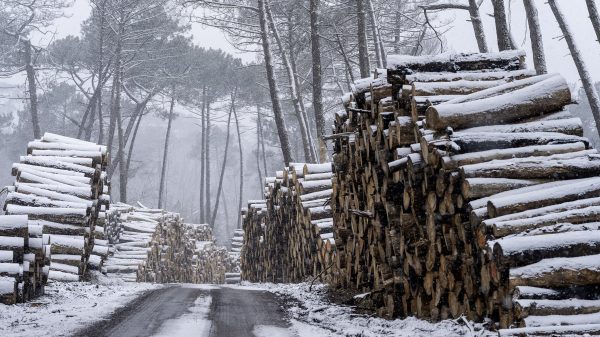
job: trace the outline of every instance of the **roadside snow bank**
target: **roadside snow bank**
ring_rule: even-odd
[[[374,337],[383,336],[406,337],[446,337],[483,336],[487,334],[478,327],[477,331],[473,331],[473,324],[465,325],[453,320],[447,320],[437,323],[432,323],[414,318],[388,320],[363,314],[357,314],[351,306],[332,304],[325,297],[326,285],[313,285],[312,293],[308,291],[309,287],[308,283],[294,284],[274,284],[270,283],[260,284],[244,282],[240,285],[225,286],[234,288],[264,290],[283,296],[287,296],[295,299],[297,303],[289,303],[293,306],[289,310],[292,324],[300,337]]]
[[[18,304],[9,306],[0,304],[0,337],[30,337],[42,334],[46,337],[68,336],[84,326],[100,320],[139,296],[145,291],[157,288],[161,285],[138,283],[126,283],[120,280],[109,279],[99,274],[97,283],[75,282],[66,283],[62,282],[51,282],[46,287],[46,294],[35,300],[24,304]]]

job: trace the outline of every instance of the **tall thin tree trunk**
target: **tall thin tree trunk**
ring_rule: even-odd
[[[205,159],[205,209],[206,221],[210,221],[211,201],[211,190],[210,185],[211,181],[210,174],[210,134],[211,128],[210,113],[210,98],[207,97],[206,108],[206,128]]]
[[[235,105],[234,103],[233,108],[233,112],[236,124],[236,129],[238,141],[239,151],[239,161],[240,169],[239,167],[240,177],[239,191],[238,204],[238,208],[237,228],[241,228],[241,214],[239,211],[242,207],[243,203],[244,181],[243,149],[242,144],[240,128],[239,121]]]
[[[227,226],[226,228],[227,228],[228,233],[232,233],[228,230],[230,229],[229,223],[230,225],[229,218],[229,209],[227,201],[227,198],[225,197],[225,193],[222,193],[221,196],[221,202],[223,203],[223,207],[225,216],[225,222]],[[240,199],[243,197],[239,196]]]
[[[498,47],[500,51],[514,49],[510,35],[506,14],[504,3],[504,0],[492,0],[497,39]]]
[[[589,102],[598,132],[600,135],[600,99],[596,90],[593,82],[582,57],[576,45],[569,27],[556,1],[557,0],[547,0],[559,25],[569,48],[570,52],[580,76],[581,80]]]
[[[205,148],[206,140],[206,117],[205,115],[207,95],[206,92],[207,90],[206,85],[203,88],[202,99],[201,122],[201,138],[200,171],[200,181],[199,204],[199,211],[200,223],[205,223],[206,221],[204,209],[205,205],[204,204],[205,178],[205,170],[206,146]]]
[[[99,43],[98,62],[98,81],[100,88],[98,94],[98,109],[97,107],[98,115],[98,144],[102,144],[104,137],[104,129],[102,111],[102,91],[104,83],[103,72],[103,59],[104,53],[103,49],[104,41],[105,10],[106,0],[103,0],[100,11]]]
[[[313,99],[313,108],[317,133],[317,138],[319,150],[319,162],[323,162],[327,161],[327,149],[326,144],[323,138],[325,134],[325,121],[323,113],[322,90],[321,47],[320,49],[319,23],[319,12],[320,0],[310,0],[310,30],[311,40],[312,62],[312,77]]]
[[[259,132],[261,140],[260,141],[262,152],[263,163],[264,171],[265,178],[268,177],[268,172],[267,168],[266,155],[264,140],[264,137],[262,123],[262,119],[261,121],[262,116],[259,107],[258,112],[258,120]]]
[[[335,33],[336,43],[339,49],[340,55],[341,55],[345,65],[346,71],[348,85],[348,90],[351,90],[351,83],[355,81],[353,72],[353,68],[351,64],[348,56],[346,52],[340,36],[340,34],[335,23],[333,23],[333,27],[335,31]]]
[[[264,182],[261,171],[260,162],[260,144],[261,140],[260,119],[260,107],[261,106],[257,105],[257,120],[256,127],[257,141],[256,156],[256,160],[257,168],[259,179],[259,188],[262,196],[262,187],[264,183]]]
[[[215,204],[209,224],[213,230],[215,223],[217,214],[221,195],[225,170],[227,163],[228,150],[229,148],[230,130],[231,118],[235,103],[236,92],[231,94],[231,105],[230,110],[228,115],[226,131],[226,141],[221,169],[215,202]],[[234,90],[237,91],[237,88]]]
[[[356,0],[357,18],[357,25],[359,60],[359,65],[361,78],[366,78],[370,76],[370,68],[368,50],[367,36],[366,29],[366,18],[364,4],[364,0]]]
[[[289,59],[282,42],[279,32],[272,15],[269,2],[268,0],[264,0],[267,16],[271,29],[279,50],[282,61],[288,77],[288,82],[289,94],[293,104],[297,120],[300,128],[305,160],[308,162],[315,162],[314,153],[312,152],[311,139],[309,133],[308,127],[305,123],[304,112],[300,104],[297,92],[298,92],[296,76],[291,67]]]
[[[118,75],[113,76],[113,82],[111,86],[110,109],[109,127],[108,129],[109,131],[107,141],[107,146],[111,160],[112,161],[113,156],[112,145],[113,147],[115,128],[116,120],[114,112],[115,112],[114,106],[115,102],[115,89],[116,81],[118,81]],[[112,176],[113,171],[112,169],[112,162],[110,167],[109,168],[109,177]]]
[[[382,48],[382,43],[380,35],[377,21],[372,0],[366,0],[368,9],[369,18],[371,22],[371,30],[374,48],[376,56],[377,68],[385,68],[384,52]]]
[[[531,44],[532,48],[534,66],[537,74],[543,74],[547,73],[544,49],[542,37],[542,33],[539,22],[538,13],[535,3],[535,0],[524,0],[524,6],[528,23],[530,35]]]
[[[600,42],[600,18],[595,1],[596,0],[586,0],[586,4],[588,9],[589,15],[589,17],[592,23],[596,36],[598,42]]]
[[[138,118],[137,116],[137,121],[135,126],[131,140],[129,143],[129,150],[127,154],[127,159],[126,168],[127,176],[129,177],[130,168],[131,160],[133,156],[134,152],[133,150],[139,128],[143,115],[144,114],[140,114]]]
[[[124,149],[125,145],[122,123],[122,117],[120,103],[117,103],[116,117],[117,121],[118,135],[118,148],[119,170],[119,181],[120,201],[126,204],[127,200],[127,174],[125,166],[126,164],[124,157],[125,153]],[[116,93],[116,98],[117,102],[120,102],[121,95],[121,91],[119,88]]]
[[[295,32],[291,19],[291,15],[288,18],[288,43],[290,64],[292,71],[296,76],[294,76],[295,85],[297,89],[296,93],[302,113],[302,117],[306,126],[308,135],[310,142],[312,157],[316,160],[317,156],[317,152],[315,147],[313,133],[311,125],[309,121],[308,114],[304,104],[303,94],[302,87],[300,83],[296,62],[296,55],[298,55],[294,47],[294,41],[293,37]]]
[[[402,2],[401,1],[397,1],[397,5],[395,18],[394,22],[395,26],[394,33],[394,53],[396,54],[400,54],[400,48],[401,36],[402,24],[401,26],[402,20],[401,12],[402,10],[401,6]]]
[[[159,209],[163,208],[163,199],[165,183],[166,171],[168,159],[168,152],[172,123],[174,114],[175,98],[175,91],[173,88],[169,111],[167,128],[164,145],[163,158],[161,170],[159,190],[158,203],[158,207]]]
[[[476,39],[479,50],[482,53],[487,53],[488,49],[486,40],[485,33],[480,15],[479,8],[476,0],[469,0],[469,11],[471,23],[472,23]]]
[[[26,39],[23,39],[24,51],[25,67],[27,78],[30,106],[30,111],[33,133],[34,139],[41,139],[41,132],[38,113],[38,109],[37,90],[35,69],[33,65],[33,49],[30,40]]]
[[[273,108],[273,112],[280,142],[283,157],[286,166],[293,161],[290,144],[279,98],[279,89],[275,77],[272,58],[271,47],[269,39],[269,32],[266,15],[266,10],[264,0],[258,0],[260,28],[264,59],[269,87],[270,96]]]

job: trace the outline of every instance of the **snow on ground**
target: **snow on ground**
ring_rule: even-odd
[[[143,283],[126,283],[120,280],[110,279],[98,274],[97,281],[93,283],[79,282],[66,283],[62,282],[51,283],[46,286],[46,294],[28,303],[9,306],[0,303],[0,337],[27,337],[43,335],[49,337],[67,336],[86,325],[108,316],[115,310],[125,305],[139,296],[145,291],[158,288],[161,286]]]
[[[444,337],[485,336],[489,334],[478,325],[461,320],[447,320],[437,323],[433,323],[411,317],[404,319],[388,320],[363,314],[356,313],[353,307],[349,306],[330,303],[325,297],[326,291],[326,285],[315,285],[309,293],[309,284],[305,283],[297,284],[274,284],[270,283],[260,284],[244,282],[240,285],[232,285],[226,287],[269,291],[281,296],[290,297],[298,302],[289,303],[293,306],[289,309],[293,331],[295,329],[296,334],[273,334],[275,327],[261,326],[256,327],[254,332],[257,337],[269,336],[286,337],[376,337],[383,336],[406,337]]]

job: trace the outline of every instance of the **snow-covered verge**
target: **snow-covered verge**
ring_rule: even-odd
[[[326,285],[314,285],[311,292],[307,283],[293,284],[252,283],[242,282],[242,285],[228,286],[233,288],[263,290],[292,299],[289,310],[291,322],[299,337],[374,337],[383,336],[406,337],[434,337],[497,336],[490,332],[482,329],[481,325],[463,320],[447,320],[435,323],[411,317],[404,319],[389,320],[364,314],[358,314],[352,306],[340,305],[332,303],[326,299]]]
[[[155,289],[162,286],[144,283],[126,283],[120,280],[110,279],[99,274],[93,283],[79,282],[66,283],[62,282],[54,282],[46,285],[46,294],[31,302],[9,306],[0,304],[0,337],[26,337],[42,335],[49,337],[67,336],[87,325],[106,317],[119,308],[124,306],[139,296],[145,291]]]

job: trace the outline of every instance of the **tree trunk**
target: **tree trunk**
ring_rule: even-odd
[[[35,139],[41,139],[41,131],[39,122],[38,109],[37,93],[36,78],[35,70],[33,64],[33,49],[30,41],[26,39],[23,40],[24,47],[25,67],[27,78],[30,106],[30,111],[31,119],[32,123],[33,135]]]
[[[322,80],[321,57],[320,39],[319,32],[319,12],[320,0],[310,0],[310,22],[311,40],[312,62],[312,77],[313,99],[313,108],[317,133],[317,138],[319,149],[319,161],[323,162],[327,161],[327,149],[325,141],[323,139],[325,126],[325,122],[323,114],[322,91]]]
[[[510,35],[506,14],[504,3],[504,0],[492,0],[496,30],[497,39],[498,47],[500,51],[514,49]]]
[[[350,92],[351,88],[351,84],[355,81],[354,76],[352,69],[352,66],[349,59],[342,42],[341,39],[340,34],[335,24],[333,24],[333,27],[335,31],[336,42],[345,65],[347,77],[350,77],[346,80],[349,82],[348,85],[348,89]]]
[[[264,0],[258,0],[259,13],[259,17],[261,36],[263,51],[268,83],[269,83],[270,98],[272,103],[274,116],[284,160],[286,166],[293,161],[291,153],[291,149],[281,105],[279,99],[279,89],[275,77],[272,58],[271,47],[269,39],[269,32],[266,15],[266,9]]]
[[[260,138],[260,141],[262,153],[264,171],[265,179],[268,175],[267,165],[266,158],[266,154],[264,141],[264,137],[262,123],[261,119],[262,117],[260,110],[260,107],[258,107],[258,122]]]
[[[138,130],[142,120],[143,114],[140,114],[137,118],[137,120],[133,133],[131,140],[129,143],[129,150],[127,154],[126,172],[128,177],[129,177],[130,166],[134,151],[133,152],[135,142],[137,137]]]
[[[597,41],[600,42],[600,17],[598,13],[597,7],[595,3],[595,0],[586,0],[586,4],[588,9],[590,19],[594,28],[595,33],[597,38]]]
[[[256,126],[257,138],[256,159],[257,168],[259,179],[259,184],[258,184],[260,192],[262,196],[262,189],[264,182],[261,171],[260,164],[260,156],[261,136],[260,115],[260,107],[261,106],[257,105],[257,122]],[[265,174],[266,176],[266,171]]]
[[[310,162],[314,162],[315,160],[313,152],[312,153],[311,139],[306,121],[303,115],[305,114],[300,104],[298,94],[297,95],[298,90],[296,76],[291,67],[289,59],[286,53],[277,27],[273,18],[268,0],[266,0],[265,6],[267,17],[274,37],[278,47],[283,64],[288,76],[289,92],[294,108],[300,129],[303,146],[305,161]]]
[[[235,99],[237,87],[231,96],[231,105],[230,110],[228,115],[226,131],[226,141],[221,169],[215,202],[215,204],[209,224],[214,230],[215,221],[218,211],[221,194],[222,192],[223,180],[227,163],[227,158],[229,146],[231,118],[235,103]]]
[[[102,5],[100,11],[101,20],[100,21],[99,42],[98,65],[98,81],[99,85],[98,100],[98,109],[97,107],[98,115],[98,144],[102,144],[104,140],[104,129],[102,111],[102,92],[104,79],[103,74],[103,60],[104,52],[103,54],[104,36],[105,14],[105,8],[106,0],[102,0]],[[130,152],[129,157],[132,156]]]
[[[542,37],[542,32],[539,23],[538,12],[535,4],[535,0],[523,0],[529,27],[531,44],[532,48],[534,65],[537,75],[548,73],[547,72],[544,49]]]
[[[480,15],[479,8],[476,0],[469,0],[469,9],[470,19],[472,23],[477,43],[480,53],[487,53],[488,49],[486,40],[485,33]]]
[[[580,76],[582,84],[587,96],[592,112],[598,133],[600,134],[600,99],[596,90],[593,82],[586,66],[577,46],[576,45],[569,27],[562,14],[556,0],[549,0],[548,2],[559,25],[569,48],[570,52]]]
[[[118,149],[119,171],[119,179],[120,201],[126,204],[127,200],[127,173],[125,167],[126,162],[124,158],[125,154],[124,147],[125,147],[125,143],[122,124],[122,117],[120,103],[117,103],[116,117],[117,121],[118,135]],[[117,102],[120,102],[121,94],[121,90],[117,88],[116,97]]]
[[[163,208],[163,196],[164,192],[165,180],[168,158],[168,150],[171,130],[173,118],[175,102],[175,93],[173,88],[172,94],[169,111],[168,120],[167,130],[164,144],[163,159],[162,163],[160,180],[158,200],[158,207],[159,209]]]
[[[371,22],[372,28],[371,26],[374,47],[376,54],[377,68],[385,68],[385,64],[386,62],[385,57],[386,57],[384,48],[383,47],[383,43],[381,38],[377,21],[372,0],[366,0],[368,5],[369,17]]]
[[[239,167],[240,175],[240,182],[238,203],[237,214],[238,215],[237,220],[237,228],[241,228],[241,213],[240,211],[242,207],[243,203],[244,179],[243,153],[242,142],[238,116],[234,104],[233,106],[233,112],[236,124],[236,129],[238,141],[239,151],[239,159],[240,169]]]
[[[366,28],[366,18],[364,4],[364,0],[356,0],[358,33],[358,37],[359,65],[361,78],[366,78],[370,76],[370,67],[369,60],[367,39]]]
[[[205,221],[210,221],[211,202],[210,173],[210,131],[211,127],[210,114],[210,98],[207,97],[206,108],[206,131],[205,154],[205,210],[204,212],[206,217]]]
[[[202,96],[201,125],[201,131],[200,170],[200,181],[199,204],[199,223],[206,223],[204,208],[204,202],[205,180],[205,168],[206,146],[205,148],[206,140],[206,118],[205,114],[206,106],[206,92],[207,88],[204,85]]]
[[[302,87],[298,76],[295,76],[295,85],[297,89],[297,94],[302,113],[302,117],[304,120],[304,124],[306,125],[310,143],[312,156],[316,161],[317,156],[313,138],[311,124],[310,124],[304,103],[303,96]],[[288,40],[290,60],[290,65],[292,69],[293,74],[298,74],[295,55],[299,54],[294,50],[293,35],[294,32],[293,27],[291,20],[288,23]]]

